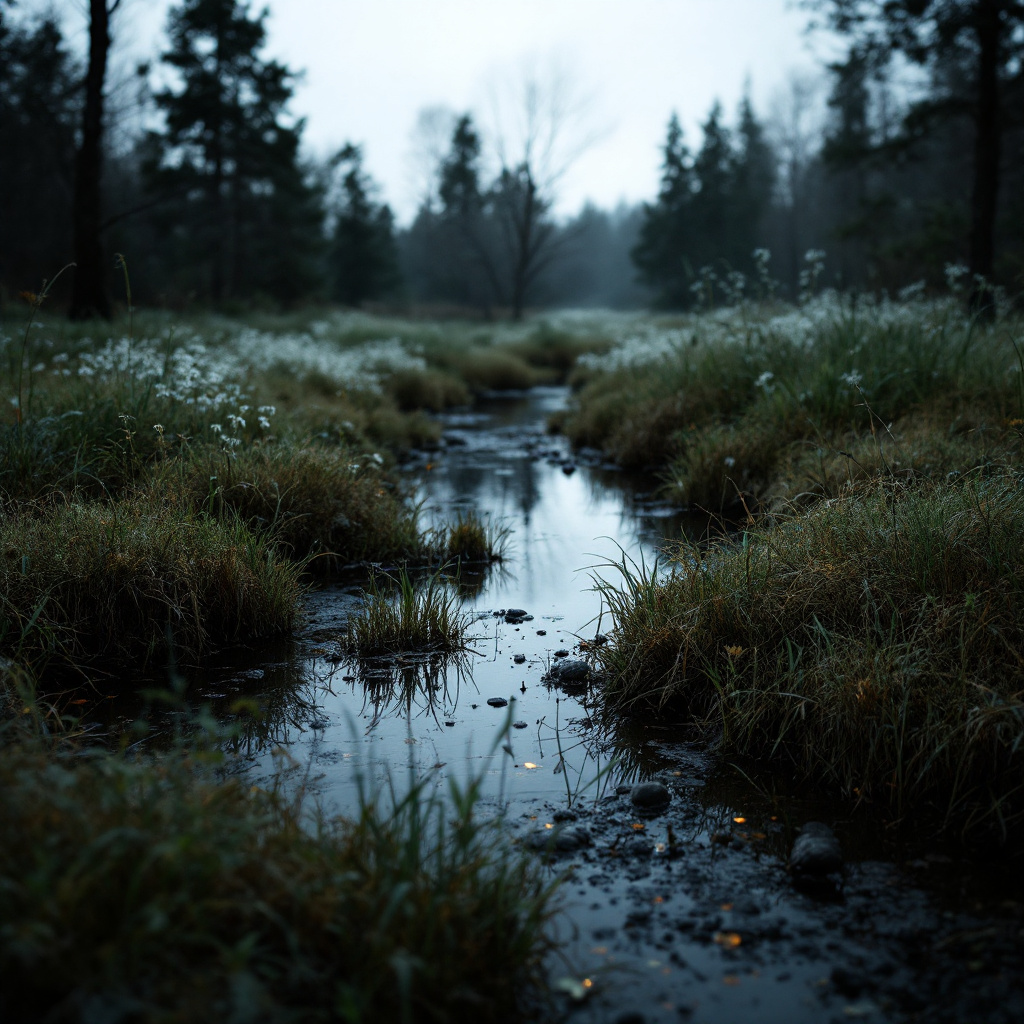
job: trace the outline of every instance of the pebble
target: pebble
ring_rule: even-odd
[[[590,666],[584,660],[568,659],[552,666],[547,675],[551,680],[564,683],[569,682],[586,682],[590,680],[592,673]]]
[[[501,697],[492,697],[487,700],[487,705],[497,708],[508,706],[508,700]]]
[[[523,729],[527,728],[527,723],[523,721],[515,721],[512,727],[516,729]]]
[[[580,826],[567,825],[553,829],[544,829],[536,831],[526,837],[524,844],[528,849],[539,852],[557,852],[562,853],[573,852],[587,846],[591,845],[591,838],[588,830]]]
[[[513,659],[516,664],[523,664],[526,660],[526,656],[523,654],[516,654]]]
[[[840,844],[831,829],[823,823],[811,821],[805,824],[793,845],[789,862],[790,873],[798,877],[815,876],[819,877],[842,871],[843,862]]]
[[[570,651],[563,649],[554,652],[553,657],[558,658],[568,658]]]
[[[650,811],[666,807],[671,802],[671,795],[667,787],[662,782],[650,781],[635,785],[630,792],[630,799],[633,806],[639,809]]]

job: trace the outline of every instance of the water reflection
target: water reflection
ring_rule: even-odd
[[[491,401],[472,414],[446,417],[444,449],[410,472],[427,527],[439,525],[466,509],[510,530],[505,561],[488,572],[464,566],[454,575],[464,610],[474,619],[468,654],[455,660],[403,657],[356,660],[340,657],[336,642],[359,599],[358,579],[312,595],[305,657],[288,680],[280,679],[279,698],[270,699],[272,672],[261,681],[264,707],[278,716],[279,726],[249,732],[246,750],[253,771],[272,773],[271,750],[284,745],[297,760],[309,763],[320,799],[343,810],[353,803],[359,778],[380,778],[405,765],[439,766],[459,779],[482,773],[505,800],[573,802],[602,796],[612,787],[646,777],[664,766],[655,748],[623,726],[606,732],[590,717],[587,687],[570,693],[545,685],[545,677],[558,651],[586,656],[586,643],[602,628],[602,601],[593,584],[594,567],[628,558],[652,560],[666,538],[680,537],[689,525],[676,511],[634,494],[636,480],[622,486],[621,475],[575,463],[565,441],[545,434],[544,418],[566,401],[567,391],[553,388]],[[511,621],[492,613],[507,608],[523,609],[527,616]]]

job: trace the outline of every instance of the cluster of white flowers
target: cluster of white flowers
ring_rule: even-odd
[[[339,388],[379,392],[381,375],[405,369],[424,370],[426,361],[420,356],[409,352],[401,340],[395,337],[371,341],[347,348],[339,348],[337,343],[329,338],[323,329],[318,332],[277,334],[245,328],[231,340],[230,347],[239,363],[259,371],[285,367],[301,377],[316,374],[336,382]]]

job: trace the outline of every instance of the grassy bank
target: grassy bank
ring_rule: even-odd
[[[216,646],[286,633],[293,625],[302,589],[298,565],[279,559],[271,540],[250,531],[238,516],[210,517],[172,498],[156,501],[150,498],[107,502],[74,501],[22,509],[0,520],[0,655],[41,668],[45,666],[68,670],[97,662],[161,667],[170,659],[193,665]]]
[[[925,487],[879,481],[742,534],[742,541],[705,550],[690,545],[677,552],[667,576],[627,565],[602,588],[615,618],[614,643],[598,653],[612,680],[603,695],[607,710],[684,713],[721,728],[726,749],[789,764],[802,776],[827,790],[887,805],[897,818],[909,815],[961,831],[982,824],[999,830],[1018,829],[1024,816],[1024,612],[1024,490],[1015,467],[953,483]]]
[[[436,444],[440,427],[427,415],[494,389],[519,388],[564,377],[580,352],[601,347],[589,325],[574,331],[543,324],[516,328],[419,323],[353,314],[325,313],[247,323],[209,316],[171,319],[158,313],[132,314],[112,336],[107,325],[72,325],[37,307],[6,316],[7,332],[0,331],[0,464],[5,593],[0,650],[32,659],[37,671],[51,658],[136,664],[167,656],[168,641],[185,661],[194,661],[215,646],[287,631],[296,613],[296,570],[322,575],[356,562],[435,564],[494,560],[504,538],[471,516],[443,531],[423,530],[393,466],[410,447]]]
[[[767,309],[749,306],[652,322],[601,356],[583,357],[574,377],[578,390],[561,426],[575,444],[596,447],[624,467],[653,469],[670,499],[714,510],[745,501],[774,507],[832,496],[852,482],[872,477],[878,470],[938,480],[1019,448],[1019,420],[1024,414],[1020,351],[1021,324],[1011,320],[984,328],[966,316],[958,300],[890,302],[823,296],[799,309]]]
[[[0,848],[0,1015],[7,1019],[190,1021],[194,1020],[507,1021],[523,1019],[548,946],[544,926],[553,909],[553,889],[503,840],[499,823],[483,823],[476,814],[478,780],[441,798],[429,778],[420,780],[409,793],[366,794],[350,819],[329,819],[284,783],[264,790],[218,772],[207,751],[183,743],[164,755],[143,760],[88,748],[80,737],[53,732],[54,720],[7,686],[0,755],[0,828],[19,839]]]

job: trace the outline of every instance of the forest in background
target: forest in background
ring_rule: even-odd
[[[112,83],[108,65],[121,0],[89,0],[89,51],[74,52],[56,15],[28,16],[11,0],[0,0],[0,300],[36,291],[64,265],[76,263],[66,305],[73,317],[109,316],[123,285],[113,254],[127,255],[134,291],[150,304],[176,308],[286,308],[310,302],[519,318],[527,308],[578,306],[689,308],[771,291],[796,299],[812,270],[827,284],[871,291],[945,287],[952,272],[1020,292],[1024,283],[1024,7],[1020,0],[806,0],[807,14],[847,43],[846,54],[823,70],[825,117],[816,117],[814,88],[794,79],[786,102],[767,119],[745,98],[734,113],[714,104],[695,139],[685,138],[677,112],[667,111],[659,193],[644,204],[607,211],[590,205],[566,220],[553,216],[561,168],[544,162],[560,124],[539,83],[523,83],[526,138],[520,147],[496,147],[470,113],[446,115],[443,146],[429,158],[423,200],[411,225],[400,227],[369,173],[358,141],[345,143],[329,160],[315,161],[302,150],[303,123],[288,112],[297,72],[266,55],[265,14],[238,0],[182,0],[169,13],[166,48],[138,67],[133,80]],[[171,86],[152,87],[155,66],[171,70]]]

